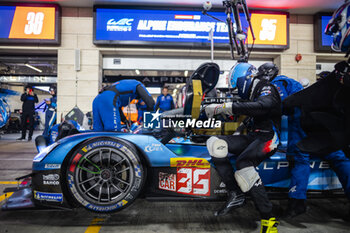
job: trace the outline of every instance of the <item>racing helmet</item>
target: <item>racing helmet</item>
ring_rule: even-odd
[[[238,95],[243,99],[249,99],[249,96],[254,77],[257,72],[255,67],[252,65],[248,63],[239,63],[234,66],[232,70],[232,74],[230,76],[230,82],[232,87],[237,87],[238,91]]]
[[[279,70],[278,66],[271,62],[269,62],[262,64],[258,69],[258,74],[259,76],[268,80],[271,81],[278,75]]]
[[[350,1],[345,3],[341,6],[334,12],[332,17],[329,22],[325,30],[325,34],[333,36],[333,40],[332,49],[337,52],[348,52],[350,44],[350,39],[349,35],[350,31],[350,10],[349,5],[350,7]]]
[[[248,72],[250,72],[252,68],[253,67],[255,71],[255,67],[251,65],[248,63],[236,63],[231,69],[229,73],[229,80],[231,88],[236,88],[237,86],[237,78],[239,77],[246,76]]]

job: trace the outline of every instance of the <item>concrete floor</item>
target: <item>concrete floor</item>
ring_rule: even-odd
[[[259,232],[259,223],[258,215],[251,203],[227,216],[219,218],[214,217],[213,212],[222,204],[217,202],[149,202],[140,198],[133,205],[126,209],[110,216],[98,215],[82,210],[67,211],[57,210],[40,210],[0,212],[0,233],[25,232],[36,232],[55,233],[68,232],[72,233],[79,232],[188,232]],[[315,199],[308,202],[310,209],[307,213],[290,220],[281,220],[278,232],[287,233],[297,232],[302,233],[327,233],[332,232],[341,233],[350,232],[350,221],[345,220],[349,206],[346,199]],[[20,136],[14,134],[10,135],[3,135],[0,140],[0,186],[1,196],[3,188],[16,185],[1,184],[5,181],[14,181],[14,178],[31,172],[31,161],[36,153],[34,142],[18,142],[14,140]],[[286,205],[286,201],[273,201],[275,205]]]

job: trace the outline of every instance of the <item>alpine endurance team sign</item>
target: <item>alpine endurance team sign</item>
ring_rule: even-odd
[[[218,21],[208,16],[203,15],[201,11],[169,10],[139,9],[123,9],[95,7],[94,22],[94,44],[117,44],[140,45],[160,45],[183,46],[209,46],[209,31],[214,30],[214,41],[216,46],[228,46],[228,28],[226,23]],[[277,13],[253,12],[251,15],[253,28],[256,36],[255,46],[258,48],[281,49],[285,49],[289,47],[289,30],[288,13]],[[243,14],[241,14],[242,26],[248,34],[248,44],[253,43],[249,29],[248,24]],[[209,12],[214,16],[226,22],[226,15],[222,12]]]
[[[44,44],[59,44],[59,32],[60,28],[59,15],[59,8],[57,5],[37,4],[8,4],[4,5],[0,5],[0,43],[4,43],[37,44],[37,43]]]

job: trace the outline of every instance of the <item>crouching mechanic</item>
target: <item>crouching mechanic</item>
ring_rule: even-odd
[[[134,99],[141,99],[146,103],[148,111],[153,111],[154,105],[154,101],[153,99],[145,87],[141,82],[134,80],[121,80],[103,89],[101,93],[94,99],[93,104],[93,130],[98,131],[121,131],[121,121],[126,122],[125,114],[124,116],[121,108],[126,106]]]
[[[279,143],[279,139],[277,133],[280,127],[281,111],[281,101],[277,89],[266,80],[255,76],[256,71],[255,67],[247,63],[238,63],[233,69],[230,75],[231,85],[234,89],[237,85],[239,97],[248,102],[240,102],[208,105],[205,110],[208,118],[221,114],[232,115],[245,115],[249,117],[246,126],[248,135],[214,136],[208,139],[207,146],[209,152],[220,176],[228,190],[228,199],[222,208],[215,213],[216,216],[224,215],[233,209],[240,207],[245,203],[245,193],[249,192],[255,205],[261,216],[261,232],[277,232],[277,227],[278,223],[272,213],[272,204],[269,200],[263,184],[258,173],[255,168],[264,160],[270,157],[276,150]],[[228,152],[236,155],[236,172],[234,172],[228,156]]]

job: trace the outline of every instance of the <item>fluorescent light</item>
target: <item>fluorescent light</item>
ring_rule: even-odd
[[[34,86],[35,89],[38,89],[42,91],[47,92],[49,93],[50,91],[50,86]]]
[[[140,72],[137,68],[135,71],[137,75],[140,75]]]
[[[27,65],[27,67],[32,69],[38,72],[42,73],[42,70],[39,69],[29,64],[25,64],[26,67]]]
[[[150,94],[160,94],[161,92],[161,88],[157,87],[148,87],[146,88]]]
[[[184,71],[184,75],[186,78],[188,74],[188,70]]]

